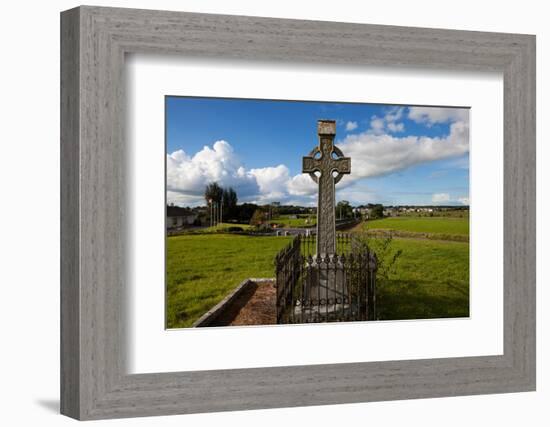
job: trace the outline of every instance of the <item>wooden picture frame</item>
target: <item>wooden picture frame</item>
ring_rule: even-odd
[[[531,35],[492,33],[249,17],[82,6],[61,13],[61,413],[81,420],[299,406],[476,394],[528,391],[535,389],[535,37]],[[321,64],[407,66],[454,70],[485,70],[503,72],[504,90],[504,260],[503,355],[490,356],[166,373],[126,375],[125,278],[127,274],[125,213],[124,58],[126,53],[164,53],[188,56],[271,60]]]

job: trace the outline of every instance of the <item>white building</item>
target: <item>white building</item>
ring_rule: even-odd
[[[198,215],[194,213],[189,209],[179,207],[175,206],[167,206],[167,217],[166,224],[167,230],[174,230],[182,228],[186,226],[193,225],[198,217]]]

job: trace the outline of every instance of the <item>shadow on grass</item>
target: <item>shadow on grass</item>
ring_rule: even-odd
[[[420,280],[412,281],[395,281],[380,282],[377,287],[377,311],[379,320],[400,320],[469,317],[469,290],[464,289],[464,285],[457,282],[438,283]]]

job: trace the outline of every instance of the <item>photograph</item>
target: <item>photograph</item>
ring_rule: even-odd
[[[195,97],[166,95],[165,100],[166,193],[165,316],[167,329],[198,327],[280,325],[331,322],[383,321],[470,317],[470,264],[469,133],[470,109],[466,106],[426,106],[314,101]]]
[[[8,253],[22,256],[7,263],[5,324],[9,340],[6,425],[63,425],[76,420],[108,420],[119,425],[172,424],[253,426],[307,423],[320,427],[367,419],[375,424],[438,426],[450,416],[456,425],[469,425],[485,418],[504,427],[546,419],[550,379],[540,368],[544,317],[544,262],[544,214],[547,208],[539,188],[547,171],[539,155],[545,103],[540,101],[541,78],[550,75],[544,44],[550,30],[539,3],[486,5],[469,0],[454,10],[398,0],[395,4],[350,2],[203,2],[142,3],[130,9],[121,1],[99,6],[37,2],[34,9],[12,2],[6,13],[7,45],[15,54],[6,87],[13,118],[7,121],[6,189],[16,197],[5,204]],[[36,208],[42,212],[36,228]]]

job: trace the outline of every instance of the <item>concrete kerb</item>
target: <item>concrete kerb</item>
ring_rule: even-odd
[[[205,327],[214,323],[220,316],[235,300],[239,296],[251,286],[262,283],[271,282],[275,282],[275,278],[247,278],[240,283],[234,290],[221,301],[200,317],[197,321],[192,324],[192,327]]]

